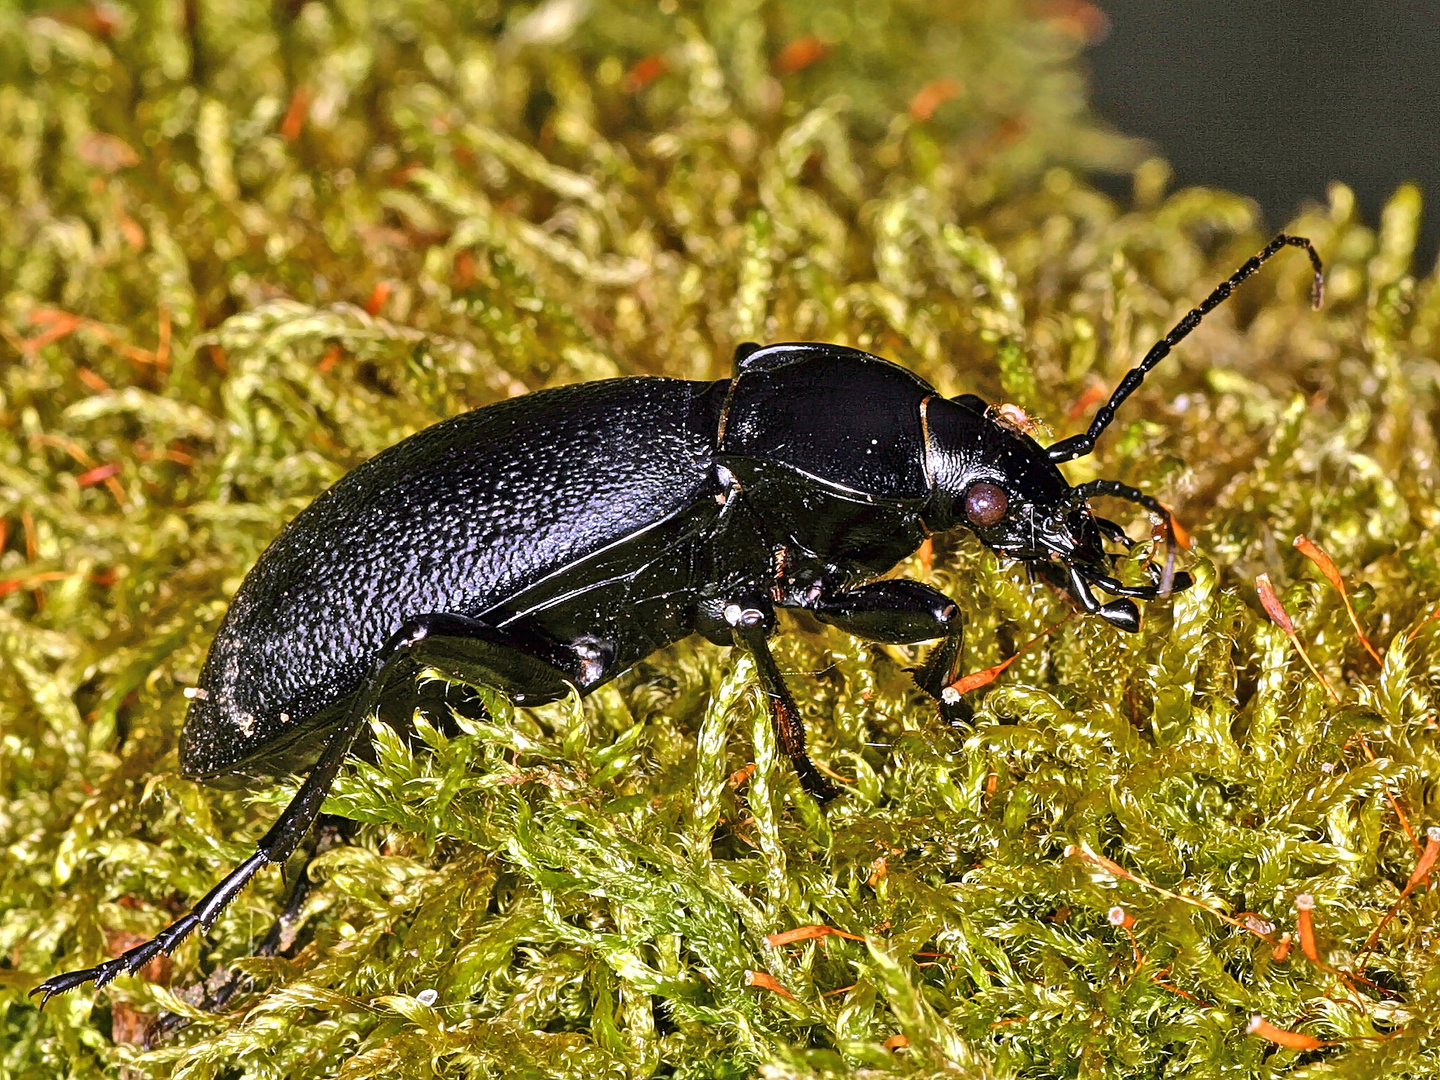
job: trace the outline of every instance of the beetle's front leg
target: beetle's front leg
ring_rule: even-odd
[[[972,710],[962,699],[948,700],[944,692],[955,677],[963,636],[963,615],[954,601],[933,587],[908,579],[885,579],[845,589],[822,589],[804,597],[802,606],[818,618],[864,640],[893,644],[904,644],[939,639],[922,666],[913,673],[918,687],[937,702],[942,718],[951,725],[969,720]]]
[[[778,744],[790,759],[804,790],[822,804],[840,795],[840,790],[816,768],[807,753],[805,732],[799,709],[790,692],[768,646],[767,638],[775,623],[774,608],[767,602],[731,602],[724,607],[723,618],[730,627],[735,644],[746,649],[753,657],[761,684],[766,693]]]

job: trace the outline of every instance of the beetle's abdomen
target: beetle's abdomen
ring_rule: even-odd
[[[480,614],[535,581],[684,509],[714,474],[710,459],[722,385],[632,377],[538,392],[452,418],[387,449],[337,482],[283,530],[241,584],[209,652],[182,736],[182,769],[191,776],[228,772],[284,743],[313,717],[359,689],[381,647],[408,618],[427,613]]]

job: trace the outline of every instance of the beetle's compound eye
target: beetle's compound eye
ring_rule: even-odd
[[[1008,498],[1005,490],[995,484],[980,480],[969,487],[965,496],[965,512],[970,524],[979,527],[989,527],[1000,521],[1005,515],[1008,509]]]

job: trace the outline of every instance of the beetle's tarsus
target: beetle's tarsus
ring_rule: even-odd
[[[116,958],[92,968],[56,976],[32,990],[31,995],[42,994],[41,1008],[51,997],[92,981],[97,988],[103,987],[122,973],[134,973],[161,953],[168,954],[200,923],[200,919],[192,912],[163,931],[153,939],[134,947]]]

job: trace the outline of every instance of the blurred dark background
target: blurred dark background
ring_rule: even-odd
[[[1280,227],[1306,200],[1325,202],[1328,181],[1341,179],[1354,189],[1367,222],[1373,225],[1386,198],[1405,180],[1417,180],[1427,201],[1416,272],[1428,272],[1440,243],[1440,4],[1433,0],[1096,0],[1110,22],[1108,36],[1088,52],[1095,108],[1122,132],[1150,140],[1175,169],[1175,186],[1212,185],[1252,196],[1261,205],[1268,227]],[[1128,196],[1128,179],[1116,177],[1103,185],[1122,198]]]

